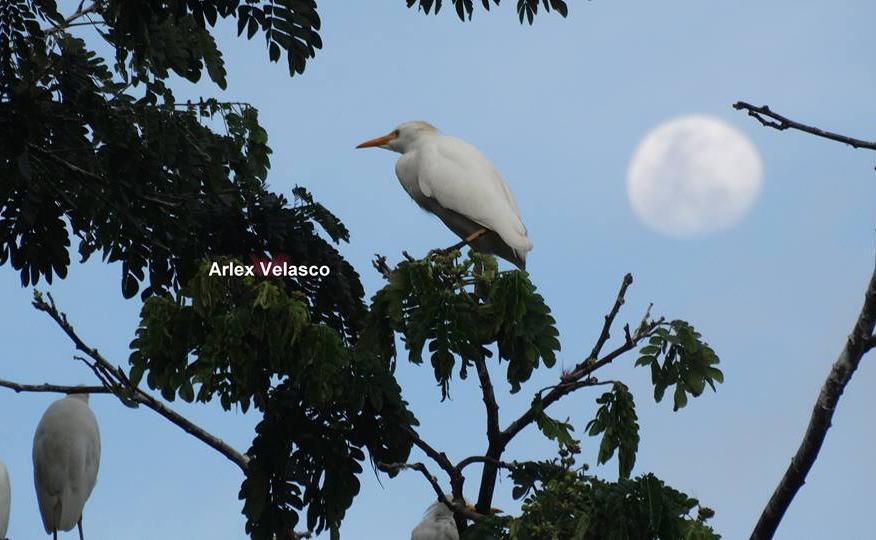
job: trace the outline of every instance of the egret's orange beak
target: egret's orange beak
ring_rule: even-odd
[[[359,148],[378,147],[386,145],[397,137],[397,133],[394,131],[386,135],[369,140],[360,144],[355,147]]]
[[[489,514],[493,515],[498,514],[504,513],[501,509],[495,508],[490,508]],[[475,505],[471,504],[467,504],[466,506],[467,510],[468,510],[472,512],[476,512],[476,510]]]

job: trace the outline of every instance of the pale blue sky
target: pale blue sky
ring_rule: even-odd
[[[369,296],[382,284],[368,262],[375,251],[397,259],[404,248],[415,254],[454,241],[449,232],[410,202],[393,176],[394,155],[379,150],[355,151],[354,145],[410,119],[424,119],[475,144],[498,165],[514,190],[535,247],[528,260],[531,277],[555,312],[563,346],[556,369],[537,374],[518,396],[503,401],[503,425],[522,411],[534,390],[555,381],[561,368],[578,362],[589,350],[624,272],[637,278],[620,319],[637,322],[646,303],[655,302],[655,312],[692,321],[721,356],[727,383],[674,414],[669,403],[653,404],[648,371],[631,369],[632,356],[601,375],[628,381],[636,395],[642,435],[636,473],[650,471],[718,511],[713,524],[727,539],[746,537],[797,446],[818,391],[855,318],[874,259],[874,156],[799,134],[766,130],[729,106],[738,99],[769,104],[787,115],[864,138],[873,138],[876,36],[872,31],[876,5],[868,1],[707,3],[690,0],[655,2],[574,2],[568,19],[541,15],[533,27],[518,25],[512,1],[463,25],[451,10],[426,18],[406,9],[402,0],[321,2],[324,47],[302,77],[289,78],[284,65],[268,64],[262,42],[237,40],[230,25],[219,34],[230,74],[226,99],[251,102],[260,109],[274,149],[271,188],[288,194],[293,183],[305,185],[352,229],[352,242],[341,250],[362,274]],[[238,492],[241,476],[234,465],[150,411],[127,409],[109,396],[92,398],[104,441],[99,482],[84,514],[87,539],[244,539]],[[745,220],[729,231],[693,240],[668,239],[650,231],[635,218],[627,202],[624,181],[628,159],[642,136],[662,121],[691,112],[718,116],[750,136],[764,160],[764,191]],[[869,538],[876,437],[873,358],[866,358],[843,398],[819,460],[780,527],[778,538]],[[54,325],[29,307],[30,291],[20,287],[16,272],[0,268],[0,339],[5,344],[0,377],[25,382],[92,383],[91,372],[71,359],[72,349]],[[139,302],[120,299],[119,268],[94,262],[72,268],[68,279],[49,288],[85,338],[115,362],[124,363],[137,320]],[[454,458],[483,453],[483,411],[475,381],[453,381],[453,401],[442,404],[429,367],[401,363],[398,378],[429,439]],[[37,420],[54,396],[0,392],[0,457],[9,467],[13,485],[11,540],[39,538],[42,530],[31,482],[30,447]],[[414,472],[378,482],[369,469],[342,530],[343,539],[406,539],[435,494]],[[180,411],[243,451],[248,447],[256,416],[222,413],[218,406],[176,406]],[[596,392],[582,392],[552,411],[558,417],[572,416],[579,433],[592,415]],[[554,449],[531,428],[509,450],[509,459],[543,458]],[[496,505],[514,511],[509,480],[500,483]],[[221,95],[206,84],[195,90],[180,83],[177,96]],[[598,441],[585,437],[585,459],[594,464]],[[616,462],[594,470],[614,479]],[[468,497],[474,497],[477,477],[468,482]]]

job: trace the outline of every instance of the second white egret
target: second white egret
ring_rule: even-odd
[[[100,438],[96,419],[88,404],[88,394],[78,394],[57,400],[51,404],[41,418],[35,434],[33,448],[34,479],[39,507],[45,530],[57,540],[58,531],[69,531],[78,526],[80,540],[84,540],[82,525],[83,508],[96,483],[100,459]]]
[[[3,462],[0,462],[0,540],[5,539],[9,524],[11,504],[11,490],[10,481],[7,469]]]
[[[437,501],[427,509],[423,519],[413,530],[411,536],[411,540],[459,540],[459,534],[453,513],[443,501]]]
[[[396,165],[396,174],[402,186],[419,206],[438,217],[456,234],[476,250],[496,255],[524,269],[527,255],[533,246],[529,239],[518,208],[510,189],[500,173],[474,146],[460,139],[440,134],[430,123],[413,121],[401,124],[389,134],[362,143],[356,148],[379,147],[402,154]]]

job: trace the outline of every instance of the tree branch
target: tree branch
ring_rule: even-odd
[[[734,110],[746,110],[748,115],[756,119],[761,125],[783,131],[789,129],[797,130],[817,136],[849,145],[855,148],[863,148],[872,150],[876,150],[876,142],[872,142],[854,138],[824,130],[797,122],[772,111],[767,105],[757,107],[745,102],[739,101],[733,105]]]
[[[470,456],[460,461],[456,466],[461,471],[470,465],[478,463],[492,464],[499,468],[510,469],[514,469],[517,465],[516,461],[510,463],[501,461],[488,456]]]
[[[437,495],[439,501],[443,503],[454,512],[454,514],[468,519],[477,520],[484,516],[463,505],[456,504],[447,498],[436,477],[430,473],[428,469],[424,464],[419,462],[411,463],[389,463],[377,462],[378,468],[386,472],[396,471],[408,469],[420,472],[428,481]],[[453,496],[455,500],[465,500],[461,497]]]
[[[82,5],[71,15],[65,19],[63,24],[45,29],[44,33],[48,35],[63,31],[72,26],[75,21],[89,14],[98,12],[98,2],[94,2],[86,7],[82,7]]]
[[[486,431],[488,443],[487,455],[491,458],[492,462],[484,462],[476,508],[480,512],[485,514],[489,513],[491,503],[494,493],[498,470],[498,466],[492,461],[497,461],[506,446],[502,439],[499,424],[499,408],[489,374],[485,359],[482,357],[474,360],[476,367],[482,391],[482,397],[486,411]]]
[[[592,373],[610,363],[616,358],[635,348],[642,340],[650,337],[657,328],[665,323],[663,317],[653,322],[650,318],[650,305],[635,332],[631,335],[625,326],[625,342],[601,358],[597,358],[610,336],[610,330],[623,303],[628,288],[633,282],[632,276],[628,273],[624,277],[613,307],[605,317],[603,328],[589,357],[577,365],[569,372],[562,375],[559,383],[551,388],[544,397],[538,397],[545,389],[537,393],[536,397],[540,402],[532,406],[506,428],[501,435],[506,444],[536,419],[537,411],[544,410],[564,396],[580,388],[599,384],[596,380],[590,377]]]
[[[772,538],[793,498],[805,482],[806,477],[817,457],[824,441],[840,398],[865,353],[873,347],[873,333],[876,322],[876,269],[874,271],[865,294],[864,302],[854,327],[823,385],[813,410],[806,432],[800,445],[790,464],[763,511],[751,536],[751,540],[759,540]]]
[[[63,313],[58,310],[50,294],[46,303],[41,294],[35,290],[33,304],[36,309],[49,315],[71,340],[77,349],[93,360],[94,364],[88,364],[103,381],[105,377],[106,392],[115,394],[123,403],[133,402],[145,405],[202,442],[206,444],[236,464],[242,471],[246,473],[249,457],[235,450],[222,440],[196,425],[158,400],[134,385],[120,367],[115,367],[95,349],[87,345],[78,335]],[[9,385],[2,385],[23,392],[28,385],[20,385],[16,388]],[[56,387],[69,390],[69,387]],[[52,391],[50,390],[33,390],[37,391]]]
[[[112,393],[109,389],[104,386],[68,386],[45,383],[43,384],[26,384],[16,383],[8,380],[0,379],[0,387],[7,388],[13,390],[17,393],[25,392],[42,393],[61,393],[69,395],[76,394],[93,394]]]

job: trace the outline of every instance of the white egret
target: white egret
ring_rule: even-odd
[[[46,411],[40,421],[35,434],[33,448],[34,480],[41,515],[46,532],[56,540],[58,531],[69,531],[78,526],[80,540],[83,540],[82,521],[83,508],[96,483],[100,458],[100,437],[95,416],[88,405],[88,394],[76,394],[53,402]]]
[[[5,539],[9,524],[11,501],[11,492],[10,481],[7,469],[3,462],[0,462],[0,540]]]
[[[428,507],[423,519],[413,530],[411,536],[411,540],[459,540],[459,534],[453,513],[443,501],[437,501]],[[448,500],[452,500],[452,496],[448,496]]]
[[[411,536],[411,540],[459,540],[459,535],[453,512],[444,502],[439,500],[430,505],[426,511],[423,519],[413,530]],[[475,512],[474,506],[464,502],[466,508],[470,511]],[[493,508],[489,509],[491,514],[502,513],[500,509]],[[452,501],[453,499],[452,495],[446,493],[445,498]]]
[[[525,268],[527,253],[533,248],[511,191],[500,173],[474,146],[460,139],[440,134],[436,128],[425,122],[413,121],[404,123],[388,134],[362,143],[357,148],[378,147],[402,153],[396,165],[396,174],[402,186],[418,205],[439,217],[463,242],[457,245],[468,244],[479,251],[496,255],[521,268]]]

